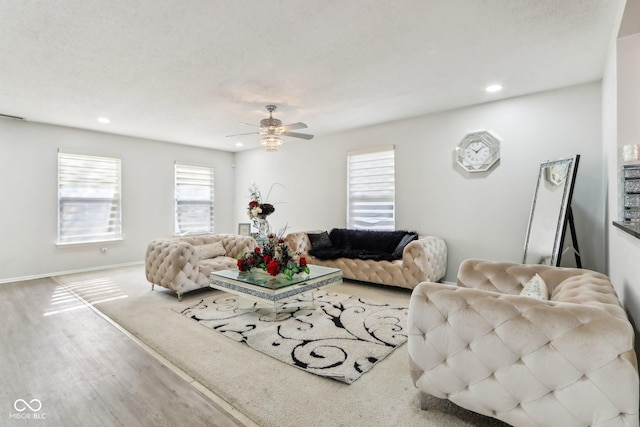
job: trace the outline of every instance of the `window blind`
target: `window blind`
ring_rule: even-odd
[[[121,160],[117,158],[101,157],[58,152],[58,244],[94,242],[121,239],[122,235],[121,212]]]
[[[394,148],[390,147],[362,152],[348,152],[348,210],[347,227],[351,229],[389,230],[395,230],[395,163]]]
[[[175,168],[175,234],[198,233],[208,233],[213,232],[214,226],[214,173],[213,168],[176,163]]]

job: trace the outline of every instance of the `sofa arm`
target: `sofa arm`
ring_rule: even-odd
[[[162,286],[169,289],[178,290],[181,285],[186,281],[197,282],[199,273],[198,258],[193,245],[185,241],[162,239],[150,242],[147,248],[145,259],[145,271],[147,280],[152,283]]]
[[[436,282],[445,276],[447,267],[447,248],[443,238],[432,236],[427,236],[411,242],[404,248],[402,260],[404,273],[416,278],[415,284],[426,281]]]
[[[551,301],[542,301],[527,297],[434,283],[422,283],[414,289],[410,302],[408,322],[409,334],[408,346],[412,380],[419,389],[436,397],[446,398],[463,407],[517,425],[548,425],[548,415],[554,413],[554,426],[599,425],[605,420],[622,419],[629,423],[613,423],[609,425],[638,425],[638,374],[636,357],[633,347],[634,332],[628,320],[613,316],[596,307]]]
[[[311,243],[308,236],[309,233],[313,234],[322,233],[324,230],[315,230],[311,231],[296,232],[290,233],[285,237],[285,240],[291,250],[298,253],[302,254],[306,254],[311,248]]]

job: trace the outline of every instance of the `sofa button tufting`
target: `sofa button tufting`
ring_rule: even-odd
[[[443,297],[442,285],[429,283],[421,284],[417,294],[425,293],[431,297],[414,305],[408,319],[424,324],[426,317],[440,328],[429,337],[438,345],[430,346],[417,344],[411,356],[416,361],[428,361],[434,372],[428,383],[415,383],[420,390],[439,386],[438,379],[444,384],[455,374],[465,397],[461,399],[468,408],[484,407],[487,413],[504,421],[513,420],[519,412],[524,418],[531,406],[538,411],[563,411],[584,414],[583,426],[592,419],[596,426],[603,401],[612,411],[605,418],[615,417],[615,406],[619,412],[617,424],[637,425],[637,365],[628,362],[637,358],[632,349],[628,348],[631,328],[613,330],[611,318],[618,324],[627,321],[619,308],[610,282],[602,278],[602,284],[589,283],[585,288],[584,301],[588,303],[594,287],[599,286],[607,300],[596,302],[612,309],[595,314],[589,305],[584,311],[580,306],[583,300],[576,300],[574,309],[570,310],[555,305],[545,306],[543,312],[536,312],[508,294],[516,281],[521,283],[535,272],[558,271],[570,277],[573,270],[546,266],[532,266],[513,264],[513,271],[503,267],[511,264],[491,264],[470,260],[460,264],[456,288]],[[498,378],[512,386],[524,386],[535,379],[538,372],[547,380],[536,383],[538,392],[522,394],[520,402],[506,390],[504,395],[508,408],[491,409],[496,397],[490,393],[483,393],[487,388],[473,389],[462,379],[482,374],[480,368],[485,370],[484,378],[499,388]],[[613,345],[601,351],[612,355],[605,360],[599,353],[581,352],[584,339],[607,329],[607,341]],[[548,273],[550,283],[554,284],[558,300],[564,302],[582,296],[571,285],[555,284],[552,274]],[[506,346],[511,352],[501,358],[492,358],[488,375],[485,367],[473,359],[472,353],[482,361],[491,353],[491,345]],[[475,321],[482,321],[480,317],[503,320],[508,326],[497,330],[489,320],[489,328],[474,328]],[[539,331],[534,340],[513,340],[516,345],[511,345],[511,336],[521,338],[530,328]],[[563,395],[567,382],[580,389],[580,398]],[[636,378],[627,391],[623,384],[611,384],[616,378]],[[581,359],[569,374],[561,368],[576,358]],[[535,367],[543,367],[548,364],[553,373],[536,371]],[[607,365],[607,375],[597,374],[603,362]],[[446,358],[458,356],[462,347],[465,351],[450,364]],[[485,294],[483,282],[493,293]],[[458,359],[467,357],[471,363],[463,363]],[[495,292],[507,293],[496,299]],[[447,319],[447,313],[460,312]],[[489,338],[486,342],[481,340],[486,334]],[[557,386],[559,390],[551,389],[549,385]],[[470,291],[464,285],[477,289]],[[438,360],[445,360],[438,367]],[[457,392],[451,395],[459,398]]]

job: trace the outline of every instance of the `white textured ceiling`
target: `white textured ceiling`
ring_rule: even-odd
[[[237,122],[257,123],[267,116],[263,106],[272,102],[279,107],[274,116],[288,123],[303,121],[310,127],[302,131],[317,135],[601,79],[610,40],[617,32],[625,0],[245,0],[241,1],[203,0],[0,0],[0,114],[23,117],[27,120],[235,151],[259,146],[257,135],[229,138],[224,136],[253,130]],[[486,94],[483,87],[498,81],[506,87],[500,94]],[[108,126],[95,120],[103,115],[112,119]],[[297,139],[285,139],[285,143],[306,143]]]

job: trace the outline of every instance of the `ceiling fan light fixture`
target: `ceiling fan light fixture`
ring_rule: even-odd
[[[265,146],[267,152],[274,152],[278,150],[283,141],[283,134],[282,121],[272,117],[272,113],[277,108],[273,105],[267,105],[266,108],[269,113],[269,118],[261,120],[260,125],[261,144]]]
[[[268,127],[263,127],[260,132],[261,138],[261,144],[265,146],[267,152],[273,152],[278,150],[283,141],[283,137],[282,134],[283,132],[281,127],[270,126]]]
[[[314,135],[294,132],[290,132],[293,130],[308,128],[306,124],[301,122],[293,123],[284,126],[281,120],[273,118],[272,114],[276,109],[276,105],[267,105],[266,109],[269,113],[269,117],[260,121],[259,131],[232,135],[227,135],[229,137],[252,134],[259,134],[261,144],[265,146],[267,152],[277,151],[282,144],[284,136],[295,138],[300,138],[308,140],[312,139]],[[250,124],[248,125],[255,126]]]

